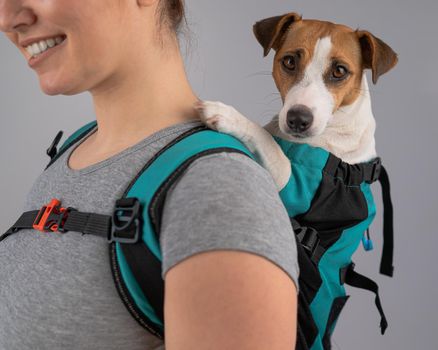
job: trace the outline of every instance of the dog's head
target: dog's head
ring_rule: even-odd
[[[354,30],[346,26],[318,20],[303,20],[298,13],[290,13],[282,16],[267,18],[256,23],[253,28],[255,36],[263,48],[265,57],[273,48],[276,52],[273,69],[273,76],[283,101],[283,107],[279,115],[279,127],[282,132],[294,138],[303,138],[321,135],[334,116],[335,112],[341,107],[352,104],[360,95],[363,69],[372,69],[372,83],[376,84],[379,77],[397,64],[397,55],[387,44],[367,31]]]

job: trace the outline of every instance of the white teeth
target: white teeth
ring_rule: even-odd
[[[41,51],[38,44],[36,43],[35,43],[31,45],[31,48],[33,52],[33,55],[35,55],[41,52]]]
[[[38,44],[41,52],[42,52],[46,50],[48,46],[46,42],[44,41],[40,41]]]
[[[55,40],[51,38],[49,39],[46,40],[46,41],[49,47],[51,47],[55,46]]]
[[[58,37],[48,39],[39,41],[39,42],[29,45],[25,48],[26,50],[32,57],[38,55],[55,46],[61,43],[66,39],[58,35]]]

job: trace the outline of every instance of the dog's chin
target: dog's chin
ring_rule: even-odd
[[[299,133],[292,131],[286,124],[279,123],[278,125],[280,133],[282,138],[286,140],[301,143],[305,143],[312,140],[317,137],[323,134],[327,127],[313,126],[308,130],[304,132]]]
[[[311,138],[318,135],[319,134],[309,131],[300,133],[294,132],[288,128],[284,128],[287,130],[283,130],[280,128],[283,138],[287,140],[301,143],[305,143]]]

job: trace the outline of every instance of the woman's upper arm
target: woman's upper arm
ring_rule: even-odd
[[[163,211],[160,242],[163,256],[163,277],[165,281],[165,326],[167,350],[204,349],[292,349],[295,345],[298,268],[295,239],[286,210],[282,204],[270,174],[256,163],[244,155],[235,153],[219,153],[200,158],[194,162],[168,192]]]
[[[276,265],[260,256],[246,252],[226,250],[217,250],[197,254],[176,265],[167,274],[165,285],[165,314],[166,350],[193,350],[197,349],[222,350],[247,350],[290,350],[295,347],[297,302],[295,285],[285,273]]]

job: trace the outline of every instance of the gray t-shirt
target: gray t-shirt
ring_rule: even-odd
[[[132,318],[119,297],[112,278],[108,255],[108,243],[101,237],[70,232],[63,234],[42,232],[34,230],[22,230],[0,242],[0,350],[76,349],[102,349],[149,350],[164,349],[163,342],[149,333]],[[218,249],[242,250],[263,256],[282,268],[297,285],[298,270],[296,244],[286,210],[282,204],[270,174],[253,160],[242,154],[223,152],[199,158],[191,165],[169,191],[163,210],[161,241],[163,264],[162,277],[175,264],[196,253]],[[63,206],[70,206],[82,211],[110,215],[116,199],[120,198],[127,186],[142,167],[159,149],[185,131],[202,123],[198,121],[189,121],[163,129],[149,136],[133,146],[110,158],[80,170],[73,170],[68,167],[68,157],[74,148],[69,149],[48,169],[38,177],[27,197],[23,211],[35,210],[55,197],[61,200]]]

